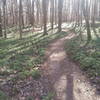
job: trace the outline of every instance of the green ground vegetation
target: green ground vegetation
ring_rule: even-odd
[[[79,33],[79,27],[76,28],[75,33],[76,35],[77,33],[77,37],[75,37],[72,39],[68,41],[67,41],[65,46],[66,50],[69,54],[72,59],[77,62],[79,62],[81,69],[85,71],[89,77],[90,78],[95,82],[95,83],[100,84],[100,28],[98,24],[97,22],[96,32],[95,34],[91,28],[92,39],[88,45],[84,47],[84,45],[86,42],[86,31],[84,27],[82,29],[81,36]]]

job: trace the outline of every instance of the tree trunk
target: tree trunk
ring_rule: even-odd
[[[0,9],[0,37],[2,37],[2,23],[1,12],[1,7]]]
[[[92,18],[92,24],[93,32],[96,34],[97,33],[95,27],[95,23],[96,17],[95,17],[97,9],[97,0],[94,0],[93,4],[92,5],[92,11],[93,9]]]
[[[3,11],[4,23],[4,38],[7,38],[6,29],[6,0],[3,0]]]
[[[51,27],[53,30],[54,26],[54,0],[51,0]]]
[[[87,34],[87,43],[89,43],[92,38],[91,36],[90,25],[89,20],[85,20],[86,22]]]
[[[84,0],[82,3],[83,4],[84,4],[82,8],[84,17],[85,19],[86,26],[87,34],[87,41],[86,45],[89,43],[92,38],[91,33],[90,27],[89,16],[89,11],[88,7],[89,9],[88,2]],[[86,5],[85,6],[85,4],[86,4]]]
[[[57,18],[58,20],[57,15],[57,0],[55,0],[55,12],[54,10],[55,14],[54,13],[55,17],[55,25],[57,25]]]
[[[34,25],[35,21],[34,10],[34,0],[32,2],[32,21],[31,19],[32,23],[33,29],[34,31]]]
[[[62,30],[61,26],[62,24],[62,12],[63,4],[63,0],[58,0],[58,32],[61,32]]]
[[[22,39],[22,24],[23,23],[22,19],[23,21],[22,16],[22,0],[20,0],[19,3],[19,29],[20,35],[20,39]]]
[[[47,6],[48,2],[47,4],[48,1],[46,0],[42,0],[42,4],[43,12],[43,18],[44,30],[44,35],[45,35],[49,34],[47,32],[47,8],[48,4]]]

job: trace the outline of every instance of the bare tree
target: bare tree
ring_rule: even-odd
[[[44,30],[44,35],[48,34],[47,33],[47,16],[48,4],[48,0],[42,0],[42,4],[43,12],[43,18]]]
[[[59,0],[54,0],[55,2],[54,3],[55,9],[54,14],[55,20],[55,24],[57,24],[58,17],[57,16],[58,9],[57,8],[58,3],[57,5],[58,1]]]
[[[34,13],[35,5],[35,0],[32,0],[32,17],[31,18],[33,29],[34,30],[35,17]]]
[[[87,0],[83,0],[82,4],[83,6],[82,10],[83,8],[83,13],[86,24],[87,34],[87,43],[85,44],[88,44],[92,38],[91,33],[90,26],[89,17],[90,19],[89,12],[89,5]]]
[[[0,9],[0,37],[2,37],[2,23],[1,12],[1,7]]]
[[[3,11],[4,23],[4,38],[7,38],[6,29],[6,0],[3,0]]]
[[[61,28],[62,22],[62,12],[63,4],[63,0],[58,0],[58,32],[59,32],[63,29]]]
[[[92,16],[91,14],[92,18],[92,27],[95,34],[96,34],[95,23],[96,17],[94,16],[98,13],[96,13],[98,5],[97,7],[97,0],[93,0],[95,1],[92,1]]]
[[[85,19],[85,24],[87,32],[87,39],[89,42],[92,38],[91,33],[91,27],[96,34],[95,26],[97,19],[99,22],[100,18],[100,1],[98,0],[61,0],[1,0],[2,4],[0,4],[1,5],[2,5],[0,13],[0,29],[3,30],[3,35],[6,39],[8,31],[7,33],[6,30],[9,29],[9,31],[11,27],[15,27],[19,25],[20,38],[22,38],[22,33],[24,26],[33,26],[33,30],[41,25],[41,30],[43,26],[44,34],[45,36],[48,32],[47,33],[48,24],[51,24],[51,28],[54,29],[54,24],[58,25],[58,32],[62,31],[62,23],[70,22],[73,25],[72,28],[74,27],[75,28],[80,27],[79,29],[81,33],[82,25],[84,25],[83,22]],[[92,25],[91,23],[92,21]]]
[[[53,30],[54,26],[54,0],[51,0],[51,27]]]
[[[23,14],[22,7],[22,0],[19,0],[19,25],[20,37],[21,40],[22,36],[22,25],[23,21],[21,20],[23,20],[22,15],[23,17],[22,12]]]

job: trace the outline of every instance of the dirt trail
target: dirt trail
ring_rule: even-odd
[[[66,54],[65,49],[64,51],[64,46],[65,40],[68,40],[74,37],[74,35],[72,34],[69,35],[63,38],[59,39],[53,43],[50,44],[47,50],[46,57],[48,58],[44,65],[45,73],[49,79],[52,85],[53,91],[57,92],[56,93],[56,97],[55,100],[100,100],[100,96],[99,96],[95,93],[95,89],[91,86],[89,82],[83,74],[82,76],[82,73],[78,66],[74,63],[71,61],[70,60]]]

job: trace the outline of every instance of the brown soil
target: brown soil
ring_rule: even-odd
[[[96,93],[95,87],[91,86],[89,81],[88,80],[85,76],[85,74],[84,76],[79,68],[79,66],[72,62],[69,58],[64,49],[64,46],[65,40],[68,40],[74,37],[76,35],[70,34],[69,35],[63,38],[59,39],[53,43],[50,44],[47,50],[46,54],[47,60],[44,64],[43,66],[44,66],[43,68],[45,76],[47,76],[51,84],[50,87],[52,87],[52,89],[56,94],[55,99],[53,100],[100,100],[100,96],[97,94]]]

